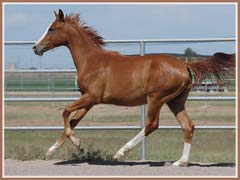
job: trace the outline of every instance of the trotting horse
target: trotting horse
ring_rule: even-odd
[[[184,136],[184,144],[183,153],[180,159],[172,164],[175,166],[183,166],[187,164],[191,146],[194,128],[194,125],[187,113],[185,109],[185,104],[190,90],[193,85],[192,78],[199,82],[208,77],[214,76],[218,80],[223,80],[224,76],[235,67],[235,55],[231,55],[222,53],[217,53],[205,60],[190,64],[181,61],[174,57],[167,55],[124,56],[116,52],[104,50],[101,46],[105,44],[102,38],[94,30],[81,21],[78,14],[72,14],[64,16],[63,11],[59,9],[58,13],[54,12],[56,18],[54,22],[50,24],[46,31],[40,39],[34,46],[33,49],[36,54],[41,56],[45,52],[59,46],[66,46],[70,51],[77,70],[77,79],[78,85],[82,94],[81,98],[75,101],[66,107],[63,112],[64,126],[64,132],[59,138],[54,145],[49,148],[47,155],[52,155],[65,141],[68,137],[72,143],[78,147],[80,146],[80,140],[74,136],[73,129],[90,109],[95,105],[100,103],[121,105],[122,106],[135,106],[147,104],[147,118],[145,128],[137,135],[119,150],[113,158],[118,159],[125,155],[126,152],[130,150],[151,133],[158,128],[160,111],[161,107],[166,103],[175,116],[182,128]],[[74,112],[75,113],[71,119],[70,114]]]

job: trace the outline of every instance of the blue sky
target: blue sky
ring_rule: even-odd
[[[80,13],[83,20],[89,25],[95,28],[100,35],[106,39],[111,39],[115,40],[122,39],[144,39],[159,38],[163,39],[176,38],[204,38],[227,37],[235,37],[236,24],[236,10],[234,4],[166,4],[153,4],[64,4],[6,4],[4,7],[4,37],[6,41],[21,40],[38,40],[44,32],[46,28],[54,19],[53,10],[61,9],[66,13]],[[145,47],[147,51],[162,52],[182,53],[185,48],[189,47],[201,54],[211,54],[217,51],[231,53],[235,51],[235,43],[206,43],[202,44],[199,43],[195,44],[171,44]],[[5,52],[5,62],[17,62],[19,66],[39,66],[39,61],[34,62],[36,58],[32,53],[29,47],[17,47],[18,49],[11,47],[6,47]],[[69,68],[73,66],[69,60],[64,60],[56,62],[51,61],[47,58],[53,58],[60,54],[64,54],[63,59],[70,59],[69,53],[63,48],[48,53],[53,55],[47,55],[42,57],[42,66],[50,68],[56,64],[68,64]],[[123,53],[138,53],[138,47],[125,46],[121,47],[113,46],[108,48],[118,50]],[[16,56],[13,56],[15,50]]]

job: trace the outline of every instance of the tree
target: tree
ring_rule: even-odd
[[[197,56],[197,53],[190,48],[187,48],[184,53],[185,57],[193,57]]]

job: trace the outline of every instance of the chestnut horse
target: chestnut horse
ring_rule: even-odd
[[[72,143],[78,147],[80,146],[80,140],[74,136],[73,130],[79,122],[94,105],[101,103],[125,106],[137,106],[147,104],[147,118],[145,128],[136,136],[125,145],[115,154],[114,158],[118,159],[125,155],[126,152],[130,150],[152,132],[158,128],[160,111],[161,107],[166,103],[175,116],[182,128],[184,135],[184,144],[183,153],[180,159],[172,164],[176,166],[182,166],[187,164],[191,146],[194,128],[194,125],[187,113],[185,109],[185,104],[190,90],[193,85],[192,78],[199,82],[210,76],[214,75],[216,79],[221,80],[235,65],[235,55],[230,55],[222,53],[217,53],[205,60],[191,64],[184,63],[176,58],[168,55],[125,56],[115,52],[102,49],[104,42],[102,37],[98,36],[94,30],[80,21],[79,14],[72,14],[64,16],[64,12],[60,9],[58,13],[54,12],[56,18],[54,22],[50,24],[46,31],[40,40],[34,45],[33,49],[36,54],[41,56],[45,52],[59,46],[66,46],[70,51],[77,70],[77,83],[83,96],[66,107],[63,112],[64,126],[64,132],[59,138],[54,145],[48,149],[47,156],[52,155],[65,141],[68,137]],[[75,113],[71,119],[69,114]]]

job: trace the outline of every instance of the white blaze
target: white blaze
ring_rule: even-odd
[[[47,33],[49,28],[51,27],[52,23],[50,23],[45,32],[37,42],[35,43],[36,45],[40,43],[42,39],[46,36]]]

